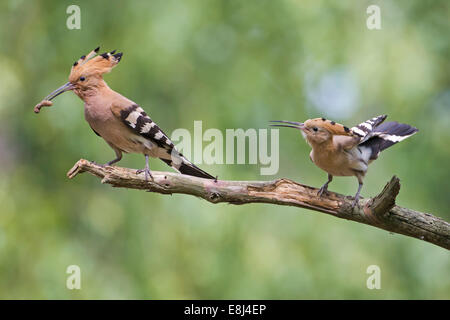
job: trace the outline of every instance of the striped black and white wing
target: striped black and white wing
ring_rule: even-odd
[[[123,123],[127,125],[134,133],[143,137],[149,140],[153,143],[160,148],[164,148],[170,153],[174,147],[174,145],[168,137],[152,120],[141,107],[136,104],[132,105],[132,106],[118,110],[113,110],[116,116],[120,117]]]
[[[130,129],[137,135],[143,137],[148,140],[153,144],[160,148],[156,153],[160,160],[164,161],[165,163],[181,173],[193,176],[210,179],[215,179],[214,177],[199,168],[193,164],[180,153],[176,149],[173,143],[168,137],[145,112],[141,107],[136,104],[131,105],[131,106],[124,108],[112,106],[112,113],[117,117]]]
[[[387,117],[387,115],[381,115],[379,116],[378,116],[361,123],[356,126],[351,128],[351,130],[355,135],[359,136],[361,140],[360,139],[359,144],[363,143],[368,140],[372,137],[374,136],[375,128],[383,122]]]
[[[364,153],[368,155],[368,160],[373,160],[377,158],[380,152],[397,143],[415,134],[418,130],[418,129],[409,125],[396,122],[383,122],[387,116],[383,115],[384,116],[379,116],[366,121],[351,129],[353,133],[361,137],[358,147],[359,149],[369,151]]]

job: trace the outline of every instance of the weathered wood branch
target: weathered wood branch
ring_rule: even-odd
[[[88,172],[102,179],[101,183],[106,183],[116,187],[140,189],[163,194],[172,194],[176,193],[193,195],[204,199],[212,203],[226,202],[231,204],[264,203],[301,207],[333,215],[338,218],[347,219],[429,242],[450,250],[450,224],[435,216],[395,205],[395,199],[400,189],[399,179],[395,176],[387,184],[379,195],[371,199],[361,199],[359,207],[351,208],[352,198],[330,192],[320,198],[317,195],[318,189],[301,184],[288,179],[279,179],[272,181],[237,181],[209,180],[176,173],[152,171],[153,180],[146,181],[143,174],[136,174],[136,170],[112,166],[101,166],[81,158],[67,174],[70,179],[83,172]]]

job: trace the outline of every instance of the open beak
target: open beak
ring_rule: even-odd
[[[68,82],[51,93],[43,100],[51,100],[57,96],[67,91],[73,90],[75,87],[72,83]]]
[[[298,129],[304,131],[305,129],[304,123],[287,121],[279,121],[273,120],[269,122],[282,123],[280,124],[270,124],[270,126],[279,127],[285,127]]]

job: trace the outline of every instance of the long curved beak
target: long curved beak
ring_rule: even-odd
[[[45,98],[43,99],[45,100],[49,100],[49,101],[53,99],[57,96],[67,91],[73,90],[75,86],[72,83],[68,82],[51,93]]]
[[[269,122],[281,123],[283,124],[270,124],[270,126],[279,127],[284,127],[293,128],[301,130],[304,130],[305,128],[304,123],[288,121],[281,121],[273,120]]]

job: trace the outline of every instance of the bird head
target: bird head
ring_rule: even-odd
[[[115,54],[115,50],[111,52],[108,52],[98,55],[99,47],[96,48],[88,54],[83,56],[73,64],[69,77],[68,82],[51,93],[44,100],[51,100],[57,96],[67,91],[74,91],[77,95],[81,96],[88,90],[96,87],[103,83],[103,79],[102,75],[109,72],[121,61],[122,53]]]
[[[352,136],[353,134],[350,129],[344,126],[333,121],[328,120],[324,118],[316,118],[307,120],[303,123],[299,122],[283,121],[272,121],[280,124],[272,124],[272,126],[285,127],[294,128],[300,130],[302,134],[305,138],[310,144],[321,144],[331,139],[333,135],[337,135]]]

